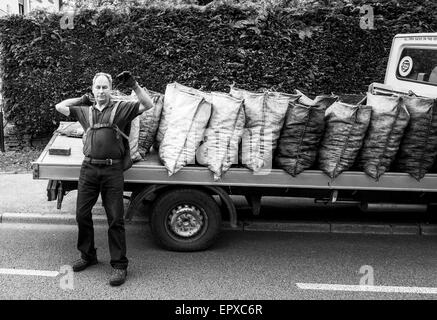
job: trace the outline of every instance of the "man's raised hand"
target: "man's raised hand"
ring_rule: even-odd
[[[93,103],[94,99],[90,93],[86,93],[88,94],[84,94],[80,99],[80,105],[86,106],[90,106],[94,104]]]
[[[124,71],[118,75],[117,76],[116,78],[119,82],[128,87],[131,89],[133,89],[136,87],[137,83],[131,73],[132,72],[126,71]]]

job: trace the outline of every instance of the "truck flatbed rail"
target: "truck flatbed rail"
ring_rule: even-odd
[[[395,191],[437,192],[437,174],[427,174],[421,181],[417,181],[408,174],[391,172],[384,174],[377,182],[362,172],[350,171],[344,172],[334,180],[330,178],[320,170],[308,170],[295,177],[293,177],[281,169],[273,169],[267,174],[256,174],[245,168],[233,167],[223,176],[222,180],[215,182],[212,174],[207,167],[191,165],[185,167],[169,178],[166,168],[160,163],[157,152],[151,152],[145,160],[134,163],[133,167],[125,173],[125,182],[133,183],[190,185],[229,186],[256,187],[291,188],[346,190],[370,190]],[[83,158],[81,139],[63,136],[56,133],[52,138],[38,159],[33,164],[34,179],[45,179],[71,181],[78,181],[80,169]],[[48,149],[55,146],[71,147],[71,156],[49,155]]]

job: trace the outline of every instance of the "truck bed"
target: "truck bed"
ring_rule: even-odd
[[[212,174],[207,167],[192,165],[185,167],[169,178],[167,171],[160,161],[157,152],[152,150],[145,160],[134,163],[133,167],[125,172],[125,183],[162,184],[203,185],[222,186],[285,188],[325,189],[340,190],[375,190],[429,192],[437,192],[437,174],[427,174],[421,181],[417,181],[408,174],[390,172],[383,175],[377,182],[362,172],[350,171],[344,172],[333,181],[320,170],[307,170],[297,176],[293,177],[281,169],[272,169],[269,174],[255,174],[247,168],[233,167],[224,175],[220,181],[215,182]],[[38,159],[32,163],[34,179],[60,180],[69,181],[78,181],[83,156],[82,149],[82,139],[69,137],[55,133],[50,141]],[[49,155],[49,148],[56,147],[71,147],[71,155],[67,156],[61,155]]]

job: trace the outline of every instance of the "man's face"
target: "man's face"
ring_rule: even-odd
[[[110,85],[109,81],[106,76],[100,75],[95,80],[93,84],[93,94],[96,100],[96,101],[99,105],[103,105],[107,103],[109,101],[110,95]]]

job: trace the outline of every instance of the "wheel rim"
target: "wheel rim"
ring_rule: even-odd
[[[174,235],[181,238],[190,238],[199,235],[204,231],[207,224],[207,217],[203,209],[191,204],[183,204],[175,207],[170,211],[167,222],[167,229]]]

